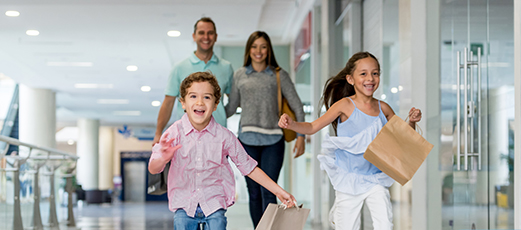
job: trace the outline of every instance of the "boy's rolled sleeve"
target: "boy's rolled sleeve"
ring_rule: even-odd
[[[229,156],[232,161],[237,167],[243,176],[247,176],[254,170],[258,163],[254,159],[249,156],[243,147],[238,139],[230,131],[228,140],[225,146]]]

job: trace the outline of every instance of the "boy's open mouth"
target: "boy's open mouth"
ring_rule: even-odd
[[[194,110],[194,113],[197,115],[203,115],[205,112],[205,110]]]

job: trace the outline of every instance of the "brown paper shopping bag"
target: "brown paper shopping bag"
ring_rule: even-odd
[[[411,128],[407,122],[395,115],[388,121],[370,144],[364,154],[364,158],[366,159],[396,181],[403,185],[410,180],[427,156],[433,147],[433,145],[424,139],[421,135]]]
[[[260,221],[255,230],[303,230],[304,226],[310,211],[309,209],[302,208],[302,204],[298,207],[286,208],[285,210],[284,206],[270,203],[266,209]]]

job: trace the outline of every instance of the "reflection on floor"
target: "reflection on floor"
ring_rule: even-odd
[[[94,205],[78,206],[76,214],[76,228],[69,228],[70,230],[74,229],[91,230],[117,229],[134,230],[173,230],[173,215],[168,209],[166,203],[148,202],[146,204],[142,203],[117,203],[110,205]],[[243,203],[237,203],[228,209],[227,213],[228,221],[228,230],[252,230],[253,226],[251,222],[248,210],[248,205]],[[306,230],[323,230],[320,228],[313,228],[307,225]]]
[[[173,215],[168,209],[166,203],[151,202],[143,203],[116,202],[112,204],[94,205],[79,205],[75,210],[76,228],[67,228],[70,230],[76,229],[87,230],[123,229],[128,230],[173,230]],[[227,210],[228,223],[228,230],[252,230],[253,226],[250,219],[247,203],[237,203]],[[394,214],[394,229],[406,230],[411,229],[410,223],[410,209],[408,205],[393,204]],[[363,227],[362,229],[367,230],[373,229],[371,220],[369,216],[368,210],[364,210]],[[305,226],[305,230],[329,230],[329,228],[322,228],[322,226],[313,226],[309,223]],[[403,216],[399,213],[408,213]],[[61,229],[67,229],[64,225]]]
[[[166,202],[155,202],[137,203],[116,201],[111,204],[85,204],[80,201],[74,208],[74,216],[76,227],[66,227],[67,211],[66,205],[57,205],[57,213],[61,230],[126,230],[173,230],[173,214],[168,210]],[[244,202],[238,202],[228,209],[226,215],[228,219],[228,230],[254,230],[249,215],[248,204]],[[394,230],[411,230],[411,218],[410,205],[397,203],[393,204]],[[0,202],[0,230],[9,230],[13,229],[13,205]],[[32,210],[33,206],[31,202],[23,202],[21,208],[24,229],[30,229],[32,225],[31,220],[33,214]],[[48,223],[49,217],[49,203],[44,201],[40,204],[41,218],[44,226]],[[362,230],[372,230],[372,222],[368,210],[364,209]],[[312,226],[308,217],[308,222],[304,230],[331,230],[328,226],[324,227],[320,226]],[[50,228],[45,227],[46,230]]]

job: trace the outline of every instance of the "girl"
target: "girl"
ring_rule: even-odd
[[[234,114],[239,105],[242,109],[238,138],[249,155],[258,162],[258,166],[273,180],[277,182],[283,163],[285,146],[282,129],[278,127],[279,113],[277,95],[278,90],[276,72],[279,71],[282,95],[287,99],[291,108],[295,113],[298,121],[304,121],[303,105],[287,72],[283,70],[278,70],[278,66],[269,37],[265,32],[257,31],[250,35],[246,45],[244,60],[244,65],[235,72],[226,112],[228,117]],[[276,197],[270,192],[249,178],[246,179],[249,196],[249,205],[251,218],[255,227],[256,227],[269,203],[276,203]],[[297,139],[294,150],[296,158],[304,153],[304,135],[300,135]]]
[[[368,52],[358,52],[351,57],[343,70],[326,82],[322,99],[327,109],[325,114],[313,122],[295,122],[285,114],[280,117],[279,127],[290,129],[302,134],[313,134],[331,123],[338,137],[326,136],[322,145],[324,154],[318,157],[322,168],[327,172],[336,194],[335,202],[330,213],[330,220],[337,229],[359,229],[361,208],[365,204],[369,208],[375,229],[392,229],[392,209],[388,187],[392,185],[395,181],[362,157],[369,144],[391,117],[395,114],[389,105],[374,98],[373,93],[377,90],[380,80],[380,67],[376,58]],[[414,129],[416,122],[421,121],[421,111],[413,107],[409,113],[409,125]]]

